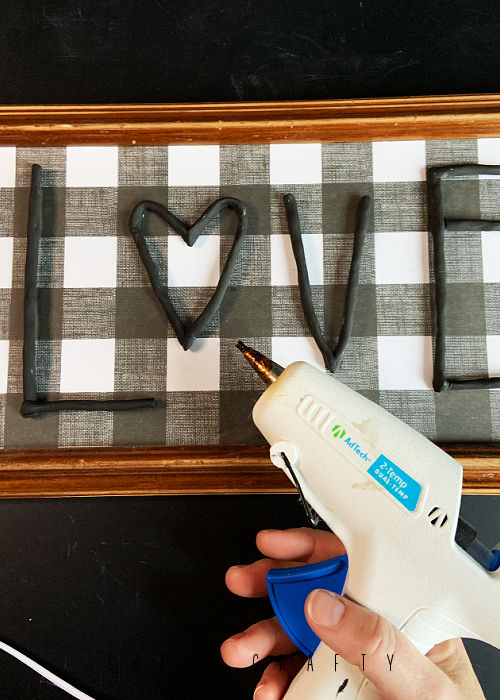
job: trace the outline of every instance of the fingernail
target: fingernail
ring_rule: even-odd
[[[236,641],[242,638],[245,634],[243,631],[242,633],[238,633],[232,636],[227,640],[229,641]]]
[[[260,531],[261,534],[265,534],[278,532],[281,530],[275,529],[265,529]]]
[[[255,700],[257,699],[257,695],[261,689],[263,689],[265,685],[265,683],[261,683],[259,684],[258,684],[254,691],[253,698]]]
[[[327,627],[333,627],[337,625],[343,617],[345,610],[345,606],[342,600],[330,591],[319,589],[313,592],[308,602],[308,613],[312,620],[318,624]]]

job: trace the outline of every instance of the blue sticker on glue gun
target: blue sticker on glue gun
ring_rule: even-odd
[[[422,490],[422,486],[394,463],[382,454],[372,463],[367,472],[390,493],[395,498],[410,511],[414,511],[418,502],[419,497]]]

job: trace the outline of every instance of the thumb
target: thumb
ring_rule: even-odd
[[[452,681],[427,658],[417,650],[409,640],[385,618],[351,601],[325,590],[319,589],[312,592],[306,600],[305,611],[307,620],[313,630],[333,651],[337,653],[349,663],[358,667],[375,686],[385,700],[414,700],[425,697],[434,698],[459,699],[459,694]]]

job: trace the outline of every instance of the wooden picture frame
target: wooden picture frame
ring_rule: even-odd
[[[349,141],[415,139],[444,139],[500,137],[500,94],[301,102],[117,105],[0,106],[0,146],[36,146],[113,144],[118,145],[154,145],[180,143],[265,143],[281,141]],[[237,446],[233,447],[209,446],[205,447],[111,448],[62,448],[50,450],[0,450],[0,497],[201,494],[291,493],[295,490],[282,472],[271,465],[266,447]],[[464,467],[463,493],[500,494],[500,444],[443,445],[443,448]]]

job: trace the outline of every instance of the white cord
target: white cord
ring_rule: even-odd
[[[28,657],[5,643],[0,641],[0,649],[18,660],[32,669],[58,687],[79,700],[94,700],[92,697],[80,691],[65,681],[61,679],[51,672],[42,667],[41,665],[32,660]]]

